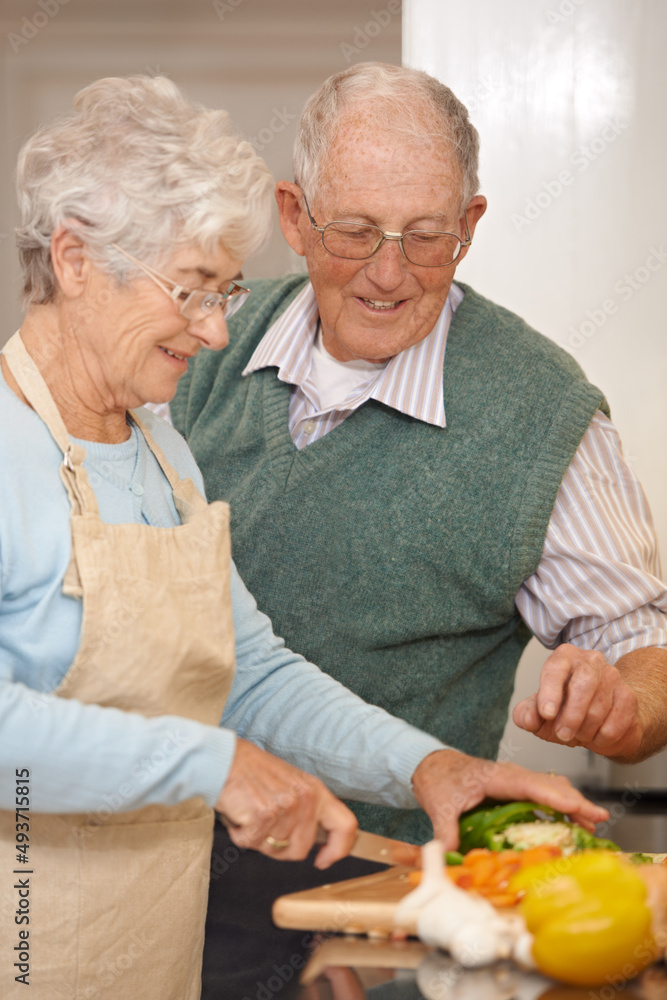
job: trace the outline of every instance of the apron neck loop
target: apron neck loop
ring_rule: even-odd
[[[98,514],[97,502],[83,465],[86,453],[84,448],[70,441],[64,451],[63,463],[60,469],[60,475],[69,497],[74,513],[79,514]]]
[[[44,422],[63,455],[63,463],[60,469],[60,475],[68,494],[71,503],[77,513],[98,514],[97,502],[83,465],[86,450],[72,441],[49,389],[35,362],[28,352],[18,332],[9,339],[2,351],[10,371],[31,407]]]
[[[72,441],[53,398],[35,362],[28,352],[18,332],[9,339],[2,352],[13,376],[31,406],[47,427],[63,454],[63,463],[60,469],[60,475],[69,497],[74,513],[98,515],[98,507],[94,492],[83,466],[86,449]],[[173,492],[175,505],[184,524],[207,505],[191,479],[182,480],[167,460],[162,450],[153,439],[144,422],[132,411],[131,418],[140,430],[168,480]]]

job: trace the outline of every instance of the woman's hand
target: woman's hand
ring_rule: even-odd
[[[280,860],[300,860],[306,857],[314,843],[319,829],[326,831],[327,840],[315,859],[315,866],[324,869],[349,853],[355,839],[357,824],[354,814],[317,779],[243,739],[238,738],[234,757],[228,777],[215,806],[228,828],[231,838],[238,847],[253,849]]]

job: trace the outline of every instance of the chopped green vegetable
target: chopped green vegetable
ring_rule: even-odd
[[[654,860],[652,856],[644,853],[636,852],[629,855],[629,861],[634,864],[638,865],[643,864],[653,864]]]
[[[464,813],[460,818],[460,841],[459,850],[464,854],[474,848],[488,848],[495,851],[515,848],[519,846],[505,835],[505,831],[520,824],[539,823],[546,827],[557,822],[558,826],[559,844],[562,843],[563,825],[569,829],[571,836],[571,849],[596,849],[621,850],[612,841],[596,837],[577,824],[567,822],[563,814],[546,805],[528,802],[497,803],[489,799],[479,808]],[[547,843],[548,839],[540,833],[536,839],[541,843]]]
[[[502,850],[504,846],[503,832],[508,826],[519,823],[533,822],[548,815],[553,819],[563,820],[563,815],[547,806],[540,806],[530,802],[515,802],[498,804],[488,799],[481,807],[463,814],[460,818],[460,843],[459,848],[462,853],[477,847],[484,847],[494,850]],[[536,810],[540,811],[544,816],[536,816]]]
[[[460,852],[456,851],[446,852],[445,857],[446,864],[449,866],[461,865],[463,862],[463,856]]]
[[[576,824],[569,824],[573,832],[576,849],[598,849],[616,851],[620,851],[620,847],[611,840],[596,837],[584,828]]]

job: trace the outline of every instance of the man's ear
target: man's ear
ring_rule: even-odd
[[[303,232],[304,218],[309,228],[306,212],[302,206],[302,191],[296,184],[286,181],[279,181],[276,185],[275,194],[279,215],[280,224],[284,237],[291,248],[300,256],[305,256],[306,246]]]
[[[50,247],[51,259],[55,278],[60,292],[67,298],[78,298],[83,292],[88,281],[91,263],[85,249],[85,245],[77,231],[79,225],[76,220],[66,220],[52,232]]]
[[[487,199],[481,195],[474,196],[466,207],[466,211],[471,237],[473,236],[476,225],[487,209]]]
[[[471,241],[474,235],[477,223],[487,209],[487,200],[484,196],[478,195],[471,199],[465,209]],[[457,267],[463,261],[470,247],[463,247],[455,262]],[[460,223],[463,228],[464,223],[463,218]]]

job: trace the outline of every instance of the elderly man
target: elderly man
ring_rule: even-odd
[[[568,356],[508,312],[453,279],[487,206],[477,181],[478,138],[465,109],[450,90],[426,74],[393,66],[363,63],[329,79],[306,104],[294,156],[294,182],[280,181],[275,189],[283,234],[294,251],[305,258],[309,275],[255,282],[249,304],[230,325],[231,347],[222,355],[201,355],[181,383],[171,410],[202,468],[209,497],[232,501],[234,557],[247,584],[286,642],[358,693],[475,757],[496,757],[520,655],[532,632],[554,651],[545,664],[537,693],[516,707],[515,722],[541,738],[628,761],[641,760],[667,743],[667,607],[647,505],[622,456],[604,397]],[[355,805],[361,827],[422,842],[431,832],[426,815]],[[229,873],[212,883],[211,923],[224,924],[219,896],[230,891]],[[267,872],[254,878],[277,894]],[[451,755],[453,788],[459,760]],[[235,866],[241,879],[249,858]],[[477,780],[468,767],[463,784]]]

